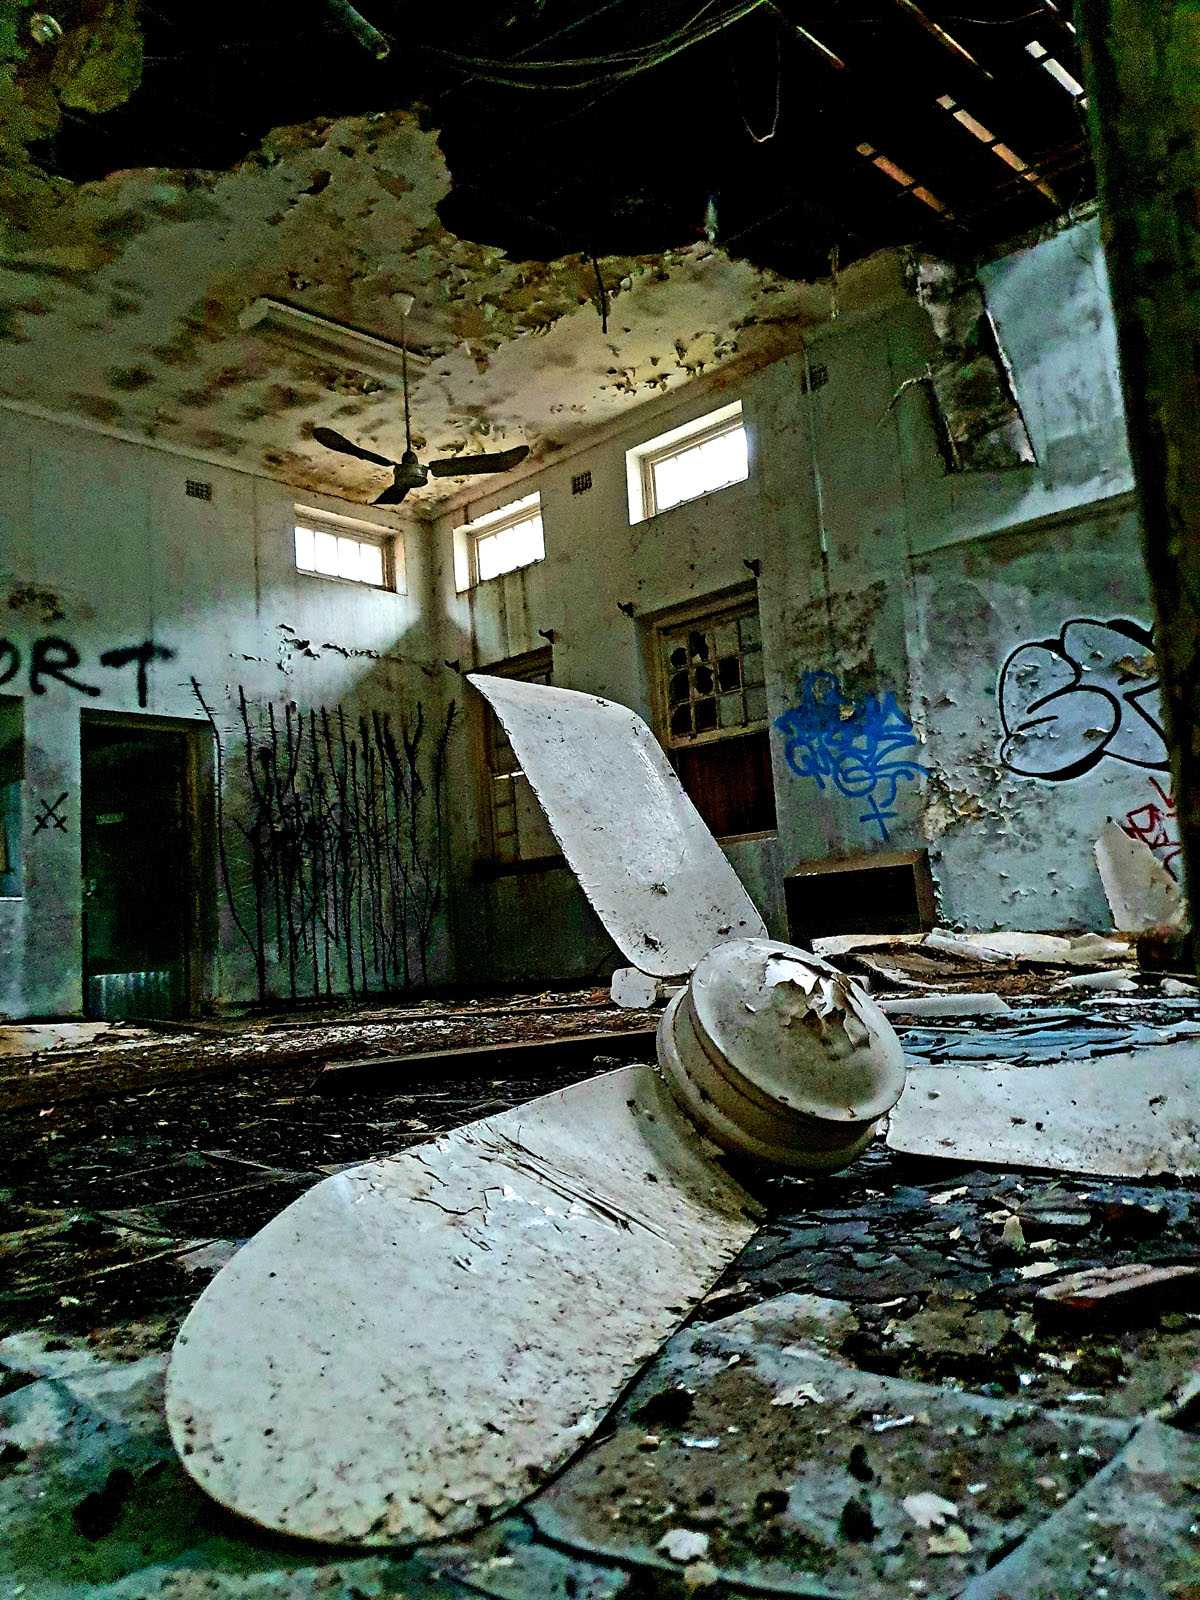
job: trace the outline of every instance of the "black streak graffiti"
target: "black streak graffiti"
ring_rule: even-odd
[[[148,640],[139,645],[116,648],[103,652],[100,657],[101,666],[118,669],[132,662],[137,662],[137,694],[139,708],[145,708],[148,700],[148,666],[155,659],[166,660],[173,659],[174,651]]]
[[[446,751],[456,712],[454,704],[431,744],[421,704],[397,737],[387,713],[349,719],[341,708],[303,711],[295,706],[252,708],[239,689],[243,803],[226,826],[227,794],[234,784],[221,731],[195,679],[192,688],[216,735],[221,876],[231,915],[254,958],[260,999],[269,997],[273,948],[284,971],[289,995],[380,992],[427,983],[429,949],[443,894],[443,817]],[[235,858],[244,856],[250,882],[238,878]],[[228,848],[239,834],[245,851]]]
[[[1000,672],[997,691],[1003,735],[1001,762],[1016,774],[1053,781],[1074,779],[1090,771],[1106,756],[1146,769],[1168,770],[1165,735],[1158,716],[1159,683],[1153,656],[1153,635],[1146,627],[1127,619],[1074,618],[1065,624],[1058,637],[1024,643],[1009,655]]]
[[[64,832],[67,832],[67,821],[62,809],[68,801],[68,792],[64,791],[54,802],[43,801],[34,821],[33,833],[36,834],[51,827]]]
[[[101,696],[102,688],[70,676],[82,663],[82,656],[70,640],[57,636],[44,636],[32,642],[28,671],[31,693],[40,696],[46,692],[46,680],[54,680],[77,692],[92,697]],[[148,702],[148,666],[154,660],[173,659],[174,650],[147,640],[139,644],[114,648],[103,652],[99,659],[102,666],[117,670],[136,661],[138,706],[144,709]],[[19,646],[4,636],[0,641],[0,687],[10,682],[21,669],[22,658]]]

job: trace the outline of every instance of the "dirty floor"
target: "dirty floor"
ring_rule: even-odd
[[[879,1144],[839,1175],[762,1182],[769,1220],[575,1463],[526,1507],[467,1543],[394,1559],[302,1547],[261,1534],[210,1504],[177,1467],[160,1415],[163,1363],[181,1316],[238,1244],[319,1178],[606,1068],[605,1051],[523,1071],[419,1067],[363,1089],[321,1081],[326,1062],[645,1025],[593,992],[349,1016],[258,1020],[223,1033],[96,1039],[85,1049],[6,1059],[1,1077],[22,1101],[34,1076],[72,1086],[57,1102],[12,1105],[1,1123],[0,1260],[0,1593],[24,1596],[330,1595],[667,1596],[683,1593],[840,1596],[1199,1596],[1200,1582],[1200,1301],[1187,1274],[1101,1315],[1049,1308],[1038,1292],[1070,1270],[1130,1263],[1200,1267],[1200,1187],[1167,1180],[1131,1184],[901,1157]],[[995,1018],[895,1020],[912,1060],[1094,1056],[1193,1033],[1200,1010],[1194,999],[1063,997],[1044,986]]]

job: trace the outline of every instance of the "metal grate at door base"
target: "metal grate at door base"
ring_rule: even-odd
[[[175,1013],[172,973],[168,970],[97,974],[90,977],[88,983],[88,1015],[95,1020],[118,1020],[129,1017],[142,1018],[154,1017],[169,1018]]]

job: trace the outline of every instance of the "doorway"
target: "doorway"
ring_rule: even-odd
[[[146,719],[83,714],[81,725],[82,787],[83,961],[85,1011],[91,1018],[176,1018],[194,1013],[201,997],[201,897],[199,805],[200,750],[194,727]]]

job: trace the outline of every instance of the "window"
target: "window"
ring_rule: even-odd
[[[750,596],[736,602],[672,613],[651,623],[661,737],[685,790],[716,837],[773,831],[775,820],[763,655],[756,597]]]
[[[627,452],[630,523],[639,522],[661,511],[748,478],[748,442],[740,402],[736,402],[651,440]]]
[[[455,580],[457,592],[461,593],[475,585],[545,559],[545,545],[539,494],[535,493],[494,510],[454,530]]]
[[[295,561],[298,570],[379,588],[397,589],[404,593],[403,542],[381,527],[328,513],[311,511],[297,505],[294,525]]]
[[[513,749],[495,713],[480,697],[484,718],[484,747],[492,859],[500,865],[536,861],[544,864],[561,858],[559,848],[530,784],[521,771]],[[552,652],[547,648],[506,662],[480,669],[492,675],[533,683],[550,684],[552,669]]]
[[[21,699],[0,696],[0,897],[18,897],[23,894],[21,857],[21,798],[24,773],[23,706]]]

